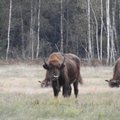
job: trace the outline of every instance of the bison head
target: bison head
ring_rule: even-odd
[[[47,70],[48,71],[48,75],[50,79],[50,81],[58,81],[58,79],[60,76],[61,70],[66,66],[64,64],[65,60],[65,56],[63,60],[61,64],[59,61],[53,61],[53,60],[48,62],[48,64],[45,60],[44,58],[44,63],[43,68]]]
[[[51,86],[51,82],[49,81],[48,81],[42,80],[44,81],[39,81],[37,82],[41,83],[41,87],[43,88]]]
[[[104,81],[108,82],[109,86],[112,87],[119,87],[120,83],[120,81],[119,80],[115,80],[111,79],[112,80],[106,80]]]

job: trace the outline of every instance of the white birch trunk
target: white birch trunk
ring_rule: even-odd
[[[25,44],[24,37],[24,28],[23,21],[23,17],[22,4],[22,0],[21,3],[20,7],[21,17],[21,33],[22,37],[21,35],[22,43],[22,58],[26,59],[25,58],[25,47],[24,42]]]
[[[115,61],[115,52],[116,54],[115,45],[115,41],[114,43],[116,36],[114,32],[116,31],[114,31],[115,27],[115,12],[116,2],[115,0],[115,5],[112,9],[112,25],[110,30],[111,30],[110,34],[111,38],[111,51],[110,49],[111,53],[110,60],[110,64],[113,64]]]
[[[99,46],[98,33],[98,23],[96,15],[94,10],[92,6],[92,3],[91,5],[92,11],[94,16],[96,27],[96,39],[97,51],[97,55],[98,61],[100,59]]]
[[[91,31],[90,18],[90,0],[88,0],[88,53],[89,51],[88,56],[89,59],[92,58],[92,49],[91,36]]]
[[[110,53],[111,51],[110,58],[110,64],[113,65],[111,64],[115,62],[115,52],[114,45],[115,47],[114,42],[114,36],[113,29],[111,29],[111,48]]]
[[[61,33],[61,45],[60,50],[62,54],[63,52],[63,1],[61,0],[61,21],[60,19],[61,25],[60,29]]]
[[[101,0],[101,28],[100,41],[100,58],[102,61],[103,57],[103,53],[102,55],[103,49],[103,0]]]
[[[12,9],[12,0],[10,0],[10,4],[9,13],[9,18],[8,29],[8,33],[7,40],[8,38],[7,44],[6,57],[6,62],[8,59],[9,50],[10,44],[10,34],[11,22]]]
[[[115,20],[115,16],[116,4],[116,0],[115,1],[115,6],[112,13],[113,15],[113,31],[115,36],[115,40],[117,40],[118,39],[117,34],[116,25]]]
[[[30,37],[31,43],[30,41],[31,46],[30,44],[31,48],[31,58],[33,61],[34,57],[34,47],[33,34],[34,34],[33,31],[33,0],[31,0],[31,17],[30,30]]]
[[[66,24],[66,51],[68,51],[68,47],[69,37],[69,29],[68,18],[69,20],[68,13],[68,8],[67,6],[66,17],[67,17]],[[68,4],[68,0],[67,0],[67,4]]]
[[[109,12],[110,6],[109,8],[110,4],[109,2],[111,1],[107,0],[106,1],[106,17],[107,31],[107,64],[109,64],[110,58],[110,16]]]
[[[39,36],[40,28],[40,14],[41,4],[41,0],[39,0],[39,1],[38,5],[39,3],[38,10],[38,29],[37,32],[38,32],[37,36],[38,34],[37,39],[37,46],[36,59],[38,59],[39,51],[40,47],[39,49],[40,45],[40,41],[38,40],[40,40]]]

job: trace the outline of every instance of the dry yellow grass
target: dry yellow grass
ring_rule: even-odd
[[[16,92],[21,93],[34,94],[50,92],[50,93],[52,92],[52,88],[41,88],[39,83],[37,82],[40,80],[42,81],[44,78],[45,74],[45,70],[40,66],[32,65],[30,66],[23,64],[19,65],[10,65],[0,66],[0,92]],[[80,94],[91,93],[95,93],[100,92],[100,93],[105,92],[116,91],[120,89],[112,88],[114,89],[109,88],[106,82],[105,81],[106,79],[110,79],[112,77],[112,73],[113,69],[112,67],[82,67],[81,69],[81,73],[84,83],[82,86],[79,86],[80,92]]]
[[[39,80],[43,80],[45,75],[45,71],[41,66],[33,65],[29,66],[25,64],[21,64],[19,65],[12,65],[0,66],[0,120],[81,120],[119,120],[120,118],[120,100],[119,102],[120,96],[120,89],[118,88],[109,88],[109,87],[105,81],[105,79],[108,79],[112,77],[112,67],[82,67],[81,70],[81,74],[83,78],[84,83],[81,87],[79,84],[79,91],[80,91],[79,95],[77,99],[75,99],[73,92],[73,90],[70,98],[63,98],[61,94],[61,92],[57,100],[53,96],[52,88],[41,88],[39,83],[38,82]]]

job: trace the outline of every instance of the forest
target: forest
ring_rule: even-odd
[[[84,59],[90,60],[92,59],[96,59],[100,61],[105,60],[107,64],[114,63],[117,58],[119,57],[120,51],[120,0],[0,0],[0,59],[8,60],[9,59],[22,59],[24,60],[29,59],[34,60],[39,58],[46,57],[53,52],[58,51],[62,53],[69,53],[67,52],[73,53]]]

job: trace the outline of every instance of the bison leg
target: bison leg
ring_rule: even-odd
[[[74,93],[76,98],[77,98],[79,90],[78,89],[78,81],[76,81],[73,83],[74,89]]]
[[[68,89],[68,96],[71,96],[71,93],[72,89],[71,84]]]
[[[58,86],[56,82],[52,82],[53,91],[54,93],[54,97],[58,97],[58,95],[60,91],[60,86]]]
[[[62,93],[64,97],[70,97],[72,88],[71,87],[70,85],[64,85],[63,88],[63,93]]]
[[[54,88],[53,87],[54,97],[58,97],[59,92],[58,89]]]

